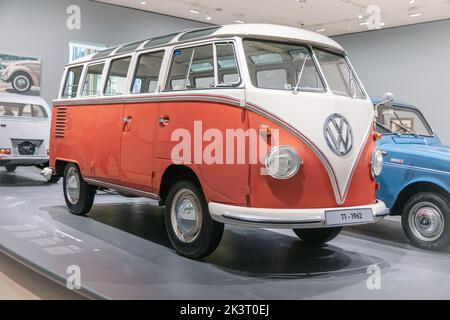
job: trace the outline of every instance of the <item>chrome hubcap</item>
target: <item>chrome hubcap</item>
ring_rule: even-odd
[[[18,88],[20,90],[24,90],[28,87],[29,83],[27,78],[23,76],[18,76],[14,81],[16,88]]]
[[[430,242],[437,240],[442,234],[444,230],[444,217],[442,213],[439,208],[432,203],[428,202],[422,202],[415,205],[411,210],[409,214],[409,224],[410,228],[415,236],[419,239],[423,241]]]
[[[193,242],[198,236],[202,222],[202,212],[200,202],[195,194],[188,189],[183,189],[177,192],[172,203],[171,214],[171,220],[173,229],[178,238],[185,243]]]
[[[78,171],[77,169],[72,167],[68,170],[66,180],[66,194],[68,199],[71,204],[77,204],[79,200],[80,194],[80,180],[79,176]]]

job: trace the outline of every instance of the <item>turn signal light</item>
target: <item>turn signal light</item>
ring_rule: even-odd
[[[382,138],[382,134],[378,132],[374,132],[373,135],[373,139],[376,141],[381,139]]]
[[[0,155],[11,155],[11,149],[7,148],[0,148]]]

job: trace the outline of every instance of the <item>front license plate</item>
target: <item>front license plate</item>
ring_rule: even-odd
[[[325,211],[326,221],[327,225],[332,226],[365,223],[369,223],[374,221],[372,211],[372,209],[363,208],[365,209],[356,209],[348,210],[350,209],[340,210]]]

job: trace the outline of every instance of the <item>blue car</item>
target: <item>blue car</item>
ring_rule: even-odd
[[[450,244],[450,147],[443,145],[421,112],[415,107],[405,104],[391,101],[383,102],[379,99],[373,99],[376,111],[376,128],[383,136],[377,143],[384,156],[384,166],[382,174],[378,179],[380,186],[377,196],[390,208],[392,215],[401,215],[403,228],[407,236],[413,244],[424,249],[439,250],[447,248]]]

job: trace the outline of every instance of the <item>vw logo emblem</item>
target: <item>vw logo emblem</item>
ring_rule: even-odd
[[[325,139],[330,149],[338,156],[345,156],[351,152],[353,145],[353,134],[352,129],[349,123],[345,117],[340,114],[335,113],[331,115],[326,119],[324,127],[324,133]]]

